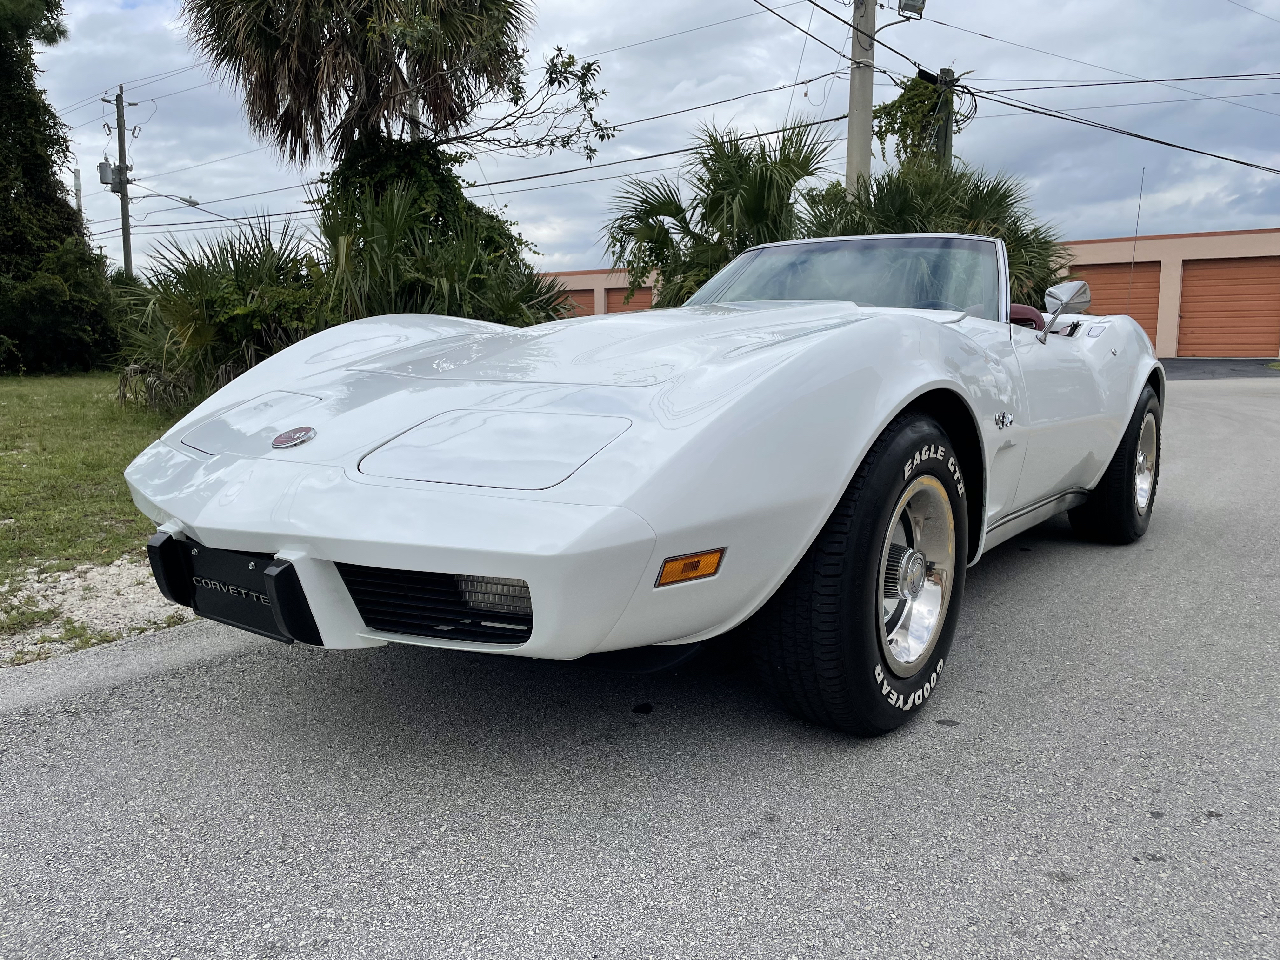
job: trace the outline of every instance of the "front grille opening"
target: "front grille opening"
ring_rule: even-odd
[[[398,570],[336,563],[337,568],[366,626],[378,631],[431,638],[505,644],[523,644],[532,635],[533,615],[530,591],[525,580]]]

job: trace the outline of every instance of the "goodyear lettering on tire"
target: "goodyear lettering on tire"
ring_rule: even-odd
[[[876,682],[881,685],[881,693],[891,705],[904,711],[909,711],[923,704],[929,697],[936,687],[944,667],[945,659],[940,659],[923,687],[905,695],[893,689],[890,685],[882,665],[876,664],[874,671]]]

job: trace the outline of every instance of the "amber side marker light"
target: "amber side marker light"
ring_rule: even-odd
[[[714,576],[718,572],[726,548],[719,549],[665,559],[655,587],[660,587]]]

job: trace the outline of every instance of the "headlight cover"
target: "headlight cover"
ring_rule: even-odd
[[[456,410],[439,415],[403,433],[365,456],[358,467],[362,474],[374,477],[522,490],[548,489],[562,482],[632,425],[630,420],[622,417],[532,412],[481,410]]]

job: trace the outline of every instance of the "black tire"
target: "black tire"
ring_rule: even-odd
[[[1102,479],[1084,504],[1070,511],[1069,516],[1073,529],[1082,537],[1099,542],[1122,545],[1135,542],[1147,532],[1158,488],[1161,447],[1161,406],[1155,391],[1148,384],[1140,396],[1129,424]],[[1153,470],[1149,480],[1149,493],[1143,506],[1138,487],[1138,455],[1142,445],[1143,429],[1149,418],[1154,427],[1155,452]]]
[[[783,586],[747,624],[757,670],[765,686],[787,710],[810,721],[860,736],[877,736],[899,727],[929,697],[940,680],[957,621],[965,578],[968,537],[964,482],[949,437],[936,421],[924,415],[906,414],[894,419],[873,445],[826,524]],[[931,648],[922,651],[903,677],[891,667],[882,638],[885,627],[881,590],[885,558],[907,491],[924,489],[936,499],[943,490],[952,516],[953,547],[948,599]]]

